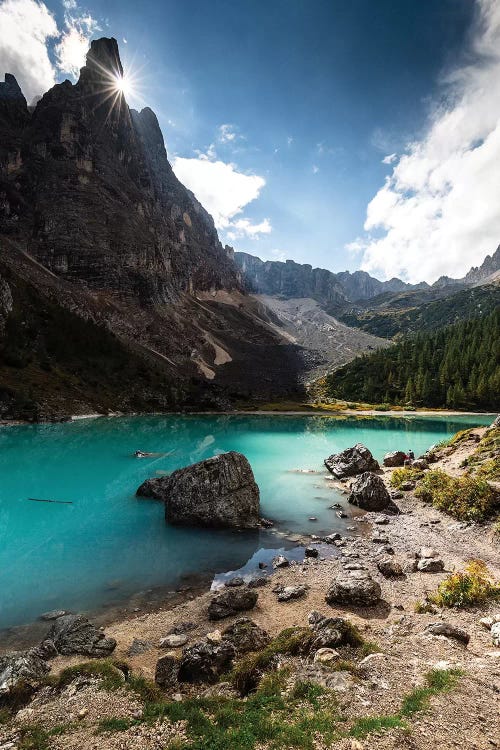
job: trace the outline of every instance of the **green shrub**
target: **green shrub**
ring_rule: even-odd
[[[500,582],[494,580],[484,562],[480,560],[470,560],[464,571],[452,573],[440,583],[435,594],[429,596],[429,601],[439,606],[455,607],[459,608],[480,605],[490,600],[500,600]]]
[[[486,480],[468,475],[457,477],[451,477],[441,470],[437,469],[426,473],[416,490],[415,494],[425,502],[431,503],[435,507],[462,521],[483,521],[493,514],[497,505],[496,494]]]
[[[411,481],[416,481],[423,476],[423,472],[418,469],[409,467],[407,468],[396,468],[392,473],[390,481],[391,486],[400,489],[402,485],[406,482]]]

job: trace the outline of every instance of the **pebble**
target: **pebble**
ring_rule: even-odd
[[[178,634],[172,634],[160,639],[159,644],[159,648],[179,648],[183,646],[188,642],[188,638],[186,635]]]

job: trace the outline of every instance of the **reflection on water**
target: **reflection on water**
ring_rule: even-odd
[[[339,519],[330,507],[335,501],[345,505],[345,497],[323,478],[322,459],[357,442],[365,443],[379,459],[389,450],[412,448],[416,455],[467,425],[488,424],[490,417],[391,418],[252,416],[179,416],[171,415],[88,420],[65,424],[0,427],[0,628],[30,621],[48,609],[90,610],[123,600],[144,589],[177,585],[183,576],[199,573],[207,574],[239,568],[259,550],[279,547],[272,532],[244,533],[167,527],[160,502],[135,498],[135,489],[147,478],[168,473],[175,469],[231,449],[248,456],[261,491],[262,516],[274,518],[278,530],[319,534],[347,528],[350,519]],[[165,454],[141,459],[132,457],[135,450]],[[60,500],[71,504],[31,502],[29,498]],[[293,473],[300,469],[312,469],[318,473]]]

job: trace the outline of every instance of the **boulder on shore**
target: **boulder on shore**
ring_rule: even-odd
[[[380,469],[379,463],[374,458],[372,454],[367,447],[360,443],[354,446],[345,450],[340,453],[332,455],[323,461],[327,469],[338,479],[345,477],[353,476],[368,471],[376,471]]]
[[[352,571],[351,572],[342,574],[330,584],[326,594],[325,599],[328,604],[352,605],[361,606],[373,606],[379,602],[381,595],[381,586],[366,571]]]
[[[259,505],[260,501],[259,489],[255,481],[251,467],[245,456],[233,451],[200,462],[175,471],[170,475],[146,480],[138,489],[136,494],[145,497],[152,497],[165,502],[165,515],[166,521],[173,524],[220,528],[237,528],[254,529],[259,527],[260,521]]]
[[[218,643],[207,641],[201,641],[184,650],[178,674],[179,681],[194,683],[202,682],[215,683],[222,673],[229,671],[236,653],[234,645],[229,640],[222,640]]]
[[[209,605],[208,610],[209,620],[215,620],[224,619],[240,612],[249,610],[254,608],[258,599],[258,593],[252,588],[243,587],[245,588],[227,589],[224,590],[213,598]]]
[[[253,651],[261,650],[267,646],[271,640],[269,634],[249,618],[240,618],[222,632],[222,639],[231,642],[238,654],[244,654]]]
[[[47,636],[53,643],[58,652],[65,655],[79,654],[91,657],[106,657],[116,648],[116,641],[112,638],[107,638],[103,632],[82,615],[66,615],[56,619]]]
[[[386,454],[383,460],[383,465],[387,467],[398,467],[403,466],[406,458],[406,454],[402,451],[394,451]]]
[[[45,675],[50,669],[47,660],[56,656],[57,652],[52,642],[47,640],[38,646],[24,651],[18,651],[0,655],[0,698],[10,693],[21,680],[25,682],[36,681]]]
[[[382,479],[377,475],[367,471],[357,478],[351,487],[351,491],[348,497],[348,502],[368,511],[383,511],[393,513],[398,513],[398,508],[394,503]]]

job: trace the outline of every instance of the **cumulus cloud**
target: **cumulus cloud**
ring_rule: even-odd
[[[55,21],[45,4],[30,0],[4,0],[0,5],[0,71],[12,73],[18,81],[28,102],[55,84],[55,71],[48,54],[47,44],[50,40],[60,35]]]
[[[53,16],[45,4],[36,0],[3,0],[0,4],[0,71],[13,73],[29,102],[53,86],[60,74],[68,74],[74,78],[78,75],[80,67],[84,64],[90,38],[98,28],[96,21],[88,13],[79,13],[75,0],[64,0],[65,18],[63,27],[59,29]],[[52,60],[49,51],[54,42],[55,63]]]
[[[255,224],[244,218],[235,219],[247,205],[259,197],[261,191],[265,184],[265,179],[257,175],[251,175],[238,171],[236,165],[218,160],[212,160],[207,152],[195,158],[176,157],[172,164],[175,173],[182,183],[192,190],[203,205],[213,216],[217,229],[225,230],[229,239],[244,235],[256,237],[261,233],[267,233],[272,230],[268,220]],[[230,231],[235,236],[229,237]]]
[[[364,228],[369,234],[351,243],[351,249],[363,249],[362,268],[387,278],[396,274],[415,282],[423,279],[433,281],[442,274],[461,276],[473,265],[479,264],[487,253],[495,249],[500,240],[500,213],[498,206],[500,183],[500,5],[496,0],[477,0],[478,17],[473,32],[468,64],[463,64],[447,76],[445,95],[432,114],[426,135],[420,140],[412,143],[396,163],[391,174],[368,206]]]
[[[272,230],[272,226],[268,218],[263,219],[261,222],[255,223],[246,218],[242,218],[230,223],[229,228],[226,232],[228,239],[233,240],[243,237],[248,237],[254,239],[258,239],[260,234],[269,234]]]
[[[218,140],[223,143],[227,143],[234,142],[239,136],[236,130],[234,125],[226,123],[219,126],[218,131]]]
[[[94,34],[100,28],[97,22],[90,14],[78,15],[74,15],[68,11],[65,16],[65,27],[59,43],[55,47],[56,62],[58,70],[64,73],[69,73],[73,78],[77,78],[81,67],[85,65],[86,54],[89,48],[90,40]]]

